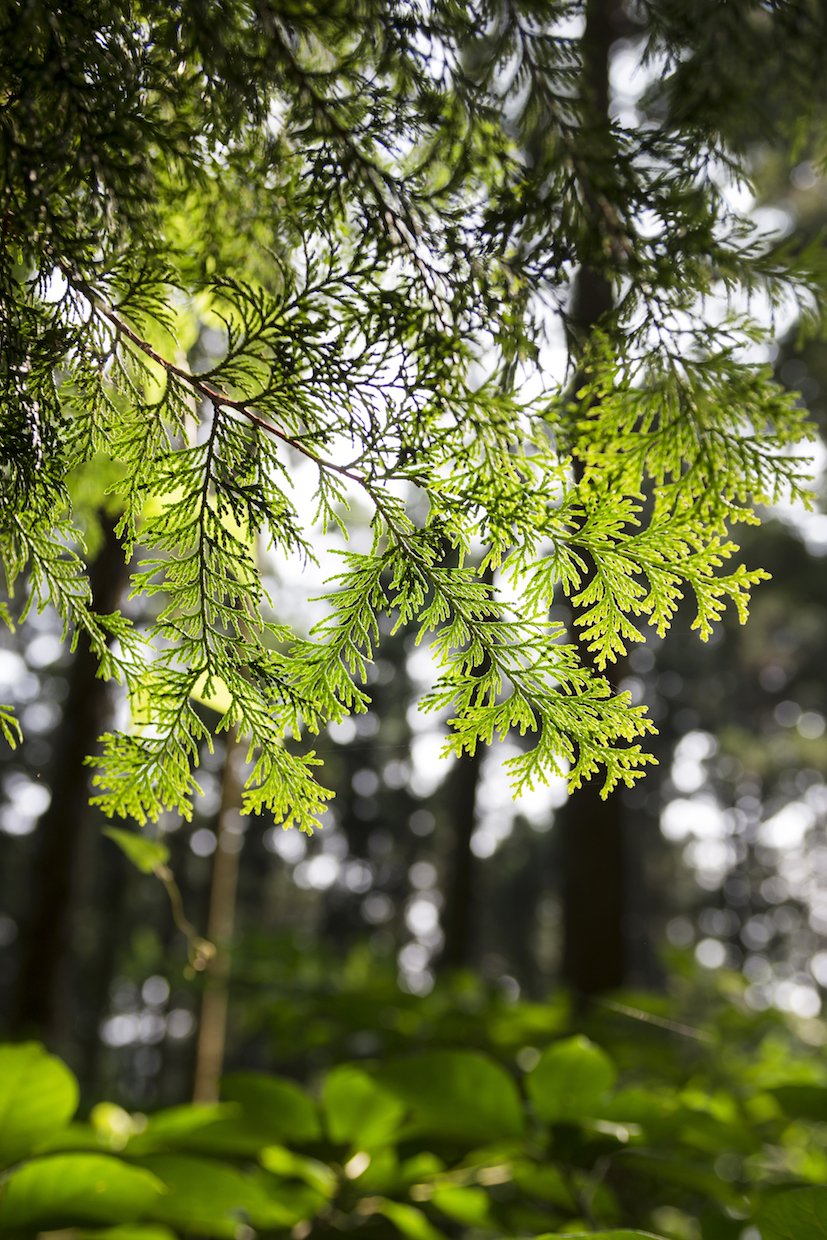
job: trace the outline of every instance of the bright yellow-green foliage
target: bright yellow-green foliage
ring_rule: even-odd
[[[316,780],[314,752],[282,744],[366,704],[360,685],[385,611],[432,643],[443,670],[424,705],[449,711],[455,753],[516,729],[531,745],[512,765],[517,790],[565,768],[573,785],[599,774],[605,792],[642,774],[648,719],[600,675],[651,624],[662,633],[687,595],[704,639],[729,599],[742,615],[760,572],[720,571],[736,550],[727,528],[781,493],[802,493],[792,448],[808,435],[800,410],[749,357],[773,308],[794,304],[811,327],[819,322],[823,261],[819,245],[797,254],[763,237],[728,205],[722,184],[745,173],[745,145],[814,120],[806,89],[823,72],[824,16],[808,5],[642,5],[637,37],[645,63],[658,66],[636,128],[599,116],[584,82],[579,3],[540,2],[297,4],[79,0],[59,8],[36,1],[0,19],[1,438],[0,545],[9,585],[27,571],[30,606],[53,602],[74,634],[84,632],[101,659],[101,675],[122,680],[133,704],[134,730],[107,737],[96,780],[106,812],[143,820],[170,806],[188,815],[199,745],[209,738],[195,699],[222,706],[220,728],[237,727],[255,757],[244,804],[310,831],[329,795]],[[294,508],[289,474],[298,456],[314,468],[319,523],[347,525],[347,498],[355,489],[372,508],[373,552],[345,557],[326,621],[306,640],[269,621],[255,547],[310,557],[313,539]],[[98,466],[118,509],[125,556],[135,555],[134,593],[161,598],[148,630],[94,611],[83,570],[82,516]],[[573,281],[586,269],[612,287],[614,305],[584,338],[572,309]],[[590,660],[548,620],[548,606],[561,590],[573,598]],[[566,375],[547,372],[545,336],[555,315],[569,345]],[[520,604],[506,605],[496,586],[512,579]],[[199,324],[222,342],[199,353]],[[782,75],[785,53],[798,64],[793,86]],[[418,493],[420,520],[411,520],[404,496]],[[714,66],[718,111],[703,91]],[[81,507],[71,510],[71,481],[80,477]]]

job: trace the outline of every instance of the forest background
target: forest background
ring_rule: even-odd
[[[243,813],[241,788],[251,769],[232,730],[201,749],[192,820],[169,808],[125,850],[101,832],[113,819],[90,803],[88,755],[100,734],[128,721],[123,694],[96,676],[98,656],[83,636],[74,650],[52,605],[20,617],[20,586],[0,654],[3,699],[16,705],[25,740],[0,754],[0,1009],[8,1038],[40,1037],[79,1078],[85,1127],[62,1137],[72,1086],[53,1080],[54,1114],[33,1150],[43,1160],[92,1145],[173,1187],[171,1206],[113,1206],[109,1217],[52,1205],[29,1214],[7,1193],[7,1230],[98,1224],[155,1240],[176,1230],[227,1236],[357,1226],[409,1236],[578,1234],[618,1225],[643,1226],[676,1240],[783,1235],[773,1196],[827,1180],[823,994],[827,981],[827,841],[825,837],[825,520],[786,491],[760,505],[764,524],[738,536],[746,566],[773,574],[757,588],[746,628],[728,612],[701,644],[685,599],[665,636],[649,633],[610,669],[614,688],[647,707],[659,734],[644,741],[660,764],[603,802],[589,788],[568,792],[563,774],[514,798],[503,763],[526,752],[520,738],[440,759],[446,725],[415,708],[435,679],[433,657],[406,625],[380,617],[380,652],[361,682],[367,710],[329,722],[314,745],[335,798],[314,835],[284,830],[270,812]],[[823,451],[819,439],[803,447],[802,413],[821,430],[827,361],[820,332],[821,236],[827,201],[822,169],[821,26],[808,5],[597,5],[484,12],[479,21],[554,30],[564,99],[585,98],[578,149],[538,153],[544,118],[527,108],[514,138],[539,166],[531,202],[486,224],[516,245],[529,284],[536,231],[571,228],[559,286],[569,298],[565,335],[534,342],[522,322],[499,378],[506,389],[540,349],[549,369],[577,361],[565,391],[581,400],[586,425],[602,392],[583,340],[611,338],[622,280],[675,284],[690,316],[694,258],[710,256],[714,230],[634,270],[601,147],[604,121],[625,134],[686,110],[680,140],[704,162],[716,141],[716,195],[770,238],[764,288],[749,290],[767,321],[761,339],[741,346],[747,369],[769,365],[788,402],[791,452],[812,453],[819,492]],[[267,232],[251,245],[262,207],[247,168],[229,166],[230,201],[195,197],[166,224],[197,279],[220,268],[268,283],[294,239]],[[73,500],[89,542],[89,585],[98,614],[122,610],[141,630],[158,615],[157,597],[126,600],[130,572],[116,528],[120,500],[102,494],[112,478],[98,458],[73,480]],[[260,539],[256,553],[275,619],[305,637],[320,618],[326,565],[303,571]],[[221,365],[228,343],[219,319],[197,301],[178,308],[176,367],[197,377]],[[144,1113],[218,1095],[222,1059],[231,1073],[222,1095],[236,1111],[179,1112],[180,1132],[145,1130]],[[352,37],[349,17],[319,10],[279,15],[296,40]],[[254,1102],[269,1088],[250,1073],[277,1073],[311,1092],[277,1095],[263,1119]],[[573,640],[585,607],[557,589],[549,614]],[[371,514],[350,492],[350,549],[369,552]],[[550,208],[570,167],[583,218],[561,221]],[[33,4],[7,45],[6,71],[30,32],[51,27]],[[8,160],[5,241],[25,216]],[[605,180],[597,228],[577,158]],[[812,1197],[794,1235],[822,1235],[827,1211]],[[207,736],[221,717],[202,689],[195,708]],[[52,257],[50,280],[34,292],[46,307],[63,295]],[[286,458],[298,492],[313,488],[295,451]],[[202,417],[198,404],[179,396],[181,419]],[[796,299],[766,292],[788,276]],[[657,86],[665,65],[673,70],[671,97]],[[526,1099],[515,1103],[507,1080],[525,1081]],[[7,346],[12,385],[25,372]],[[414,526],[424,521],[411,492],[405,496]],[[393,27],[401,14],[383,10],[370,18]],[[710,334],[732,330],[713,310]],[[14,281],[31,256],[13,254]],[[5,444],[20,445],[12,417]]]

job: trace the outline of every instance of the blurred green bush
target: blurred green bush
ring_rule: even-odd
[[[362,1024],[429,1021],[435,1038],[403,1040],[380,1058],[337,1063],[312,1075],[309,1088],[283,1076],[241,1070],[224,1077],[220,1104],[171,1106],[146,1116],[100,1101],[84,1121],[77,1121],[78,1087],[68,1068],[35,1043],[0,1046],[0,1232],[17,1238],[70,1229],[75,1240],[173,1240],[177,1235],[249,1240],[256,1234],[293,1238],[358,1231],[363,1240],[487,1240],[496,1237],[653,1235],[685,1240],[824,1240],[827,1222],[827,1066],[778,1019],[746,1016],[736,1003],[719,1002],[704,1013],[704,1029],[693,1030],[658,1012],[666,1000],[641,1000],[649,1010],[607,1007],[593,1016],[591,1034],[572,1033],[566,1004],[508,1004],[474,989],[470,982],[452,997],[408,998],[404,1008],[361,1011]]]

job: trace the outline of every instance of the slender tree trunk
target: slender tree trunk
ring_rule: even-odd
[[[447,970],[471,966],[471,956],[474,901],[474,872],[476,860],[471,850],[471,839],[474,831],[476,798],[485,746],[480,744],[473,755],[465,754],[459,759],[449,777],[449,805],[453,834],[448,883],[446,884],[445,943],[440,959],[440,967]]]
[[[84,863],[95,843],[84,838],[91,829],[89,798],[89,769],[83,761],[93,751],[111,710],[110,689],[97,675],[98,661],[81,633],[69,676],[69,689],[57,737],[51,776],[51,803],[38,825],[38,844],[31,879],[30,915],[23,928],[20,968],[13,1007],[12,1028],[17,1035],[36,1035],[65,1053],[73,1024],[72,978],[73,931],[80,895],[87,887],[83,873]],[[107,613],[116,610],[128,575],[122,548],[115,534],[115,521],[100,513],[104,542],[88,573],[96,612]]]
[[[453,832],[449,877],[446,886],[445,942],[440,960],[440,968],[447,969],[469,967],[472,963],[472,949],[474,922],[476,860],[470,847],[475,825],[477,793],[486,746],[479,742],[473,755],[465,753],[459,758],[449,778],[448,800]],[[493,571],[489,566],[482,575],[482,580],[491,588],[494,578]]]
[[[571,797],[561,814],[563,867],[563,978],[581,998],[622,986],[626,977],[626,957],[623,929],[625,890],[622,799],[618,789],[605,800],[600,799],[600,779],[593,779]],[[618,7],[616,0],[588,0],[583,44],[583,91],[586,125],[599,150],[601,133],[609,143],[609,52],[616,35],[612,20]],[[602,274],[583,265],[576,278],[571,315],[573,331],[584,344],[594,328],[613,308],[612,287]],[[616,683],[623,673],[622,664],[615,664],[608,677]],[[598,235],[602,221],[593,219],[592,225]],[[591,663],[591,657],[583,644],[583,660]],[[580,467],[575,457],[575,472]]]
[[[207,935],[216,948],[216,954],[207,966],[196,1054],[195,1081],[193,1095],[196,1102],[212,1102],[218,1099],[225,1051],[228,1008],[228,987],[231,965],[232,938],[234,930],[240,854],[243,840],[241,810],[244,756],[234,728],[227,735],[217,842],[214,855]]]
[[[591,783],[574,794],[562,815],[564,880],[563,889],[563,978],[578,996],[589,996],[622,986],[626,977],[626,956],[623,928],[625,905],[625,886],[622,807],[619,794],[614,792],[603,802],[599,796],[599,784]]]
[[[86,933],[94,936],[93,945],[75,971],[78,993],[75,1002],[83,1001],[82,1019],[75,1022],[75,1037],[78,1043],[76,1071],[84,1097],[94,1097],[98,1091],[98,1076],[102,1046],[99,1031],[110,1005],[110,988],[124,940],[125,901],[130,875],[129,863],[119,848],[112,846],[97,847],[101,838],[92,812],[87,833],[94,870],[94,885],[84,900],[76,920],[84,919]]]

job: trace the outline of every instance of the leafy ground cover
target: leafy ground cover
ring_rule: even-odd
[[[245,1070],[225,1076],[218,1105],[176,1105],[145,1116],[102,1101],[77,1120],[78,1084],[67,1067],[34,1042],[0,1047],[0,1231],[18,1237],[70,1228],[79,1240],[167,1240],[189,1235],[231,1240],[358,1231],[367,1240],[459,1240],[556,1235],[656,1236],[674,1240],[811,1240],[827,1236],[827,1075],[818,1057],[775,1018],[748,1016],[731,1002],[700,1030],[684,1027],[651,1009],[636,1025],[634,1038],[617,1035],[617,1013],[587,1034],[571,1031],[563,1004],[491,1004],[477,1015],[477,1045],[461,1037],[459,1005],[444,1014],[442,1034],[453,1025],[455,1045],[438,1036],[429,1047],[399,1038],[389,1056],[334,1064],[304,1085],[289,1077]],[[404,1006],[412,1018],[418,1005],[438,1003],[434,996]]]

